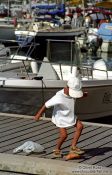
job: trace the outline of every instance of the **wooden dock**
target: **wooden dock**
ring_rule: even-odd
[[[58,130],[52,122],[47,119],[44,119],[37,122],[33,121],[31,116],[23,116],[11,114],[7,115],[2,113],[0,116],[0,173],[7,172],[12,172],[12,175],[17,174],[21,175],[23,173],[27,174],[48,175],[75,175],[79,174],[94,175],[100,174],[104,175],[112,175],[112,125],[95,124],[86,122],[83,122],[85,127],[81,136],[77,145],[86,151],[86,152],[80,159],[76,159],[68,161],[64,161],[63,159],[51,159],[52,155],[52,151],[55,147],[56,140],[58,137]],[[40,144],[45,147],[45,152],[41,154],[36,154],[38,153],[27,155],[21,151],[21,153],[13,154],[13,149],[21,145],[27,141],[32,141],[36,142]],[[63,155],[69,153],[69,148],[73,134],[74,128],[72,127],[68,129],[69,136],[62,148]]]

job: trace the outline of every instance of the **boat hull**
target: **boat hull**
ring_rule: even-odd
[[[16,88],[11,84],[12,79],[11,81],[10,79],[10,83],[6,82],[4,88],[1,84],[0,91],[0,111],[6,113],[10,113],[28,115],[35,115],[39,108],[43,105],[45,101],[52,97],[57,91],[62,89],[66,84],[66,82],[61,80],[59,85],[59,80],[55,81],[45,81],[43,85],[41,80],[35,80],[32,84],[28,85],[28,79],[26,83],[25,84],[25,80],[16,80],[16,82],[19,81]],[[88,96],[76,100],[76,112],[78,116],[81,120],[85,120],[97,118],[112,115],[112,80],[101,80],[95,81],[91,80],[93,81],[84,81],[83,84],[83,91],[84,91],[88,92]],[[52,109],[48,109],[46,112],[46,117],[51,117],[52,113]],[[18,87],[18,84],[19,84],[20,87]]]

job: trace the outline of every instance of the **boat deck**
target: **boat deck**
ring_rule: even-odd
[[[0,114],[0,170],[6,171],[10,171],[18,173],[37,174],[46,174],[40,172],[40,168],[38,171],[34,171],[37,165],[35,165],[35,168],[26,171],[23,167],[18,169],[24,158],[26,163],[25,167],[31,165],[27,162],[34,162],[37,160],[42,163],[51,161],[50,164],[56,164],[58,171],[64,162],[65,168],[65,172],[67,167],[66,166],[75,168],[75,164],[78,168],[78,171],[81,171],[81,174],[83,175],[83,171],[88,167],[88,171],[85,173],[87,174],[94,170],[94,173],[101,172],[101,171],[105,174],[112,174],[112,125],[95,124],[87,122],[83,122],[85,127],[84,128],[81,136],[77,145],[87,152],[79,159],[76,159],[68,161],[64,161],[62,158],[56,160],[52,159],[52,150],[54,149],[56,142],[57,137],[58,139],[58,129],[54,126],[52,122],[46,119],[41,120],[37,122],[33,121],[31,116],[23,116],[11,114],[7,115],[3,114]],[[40,144],[45,147],[45,152],[41,154],[36,154],[38,153],[27,155],[21,151],[21,153],[13,154],[13,149],[21,145],[27,141],[32,141],[36,142]],[[63,145],[62,150],[63,154],[67,154],[69,151],[69,147],[73,136],[74,128],[72,127],[68,129],[69,136],[66,141]],[[71,173],[69,172],[70,175],[75,174],[75,170],[69,170]],[[16,169],[13,165],[16,160]],[[53,175],[52,171],[50,169],[51,174]],[[62,173],[65,175],[68,173]],[[54,168],[53,172],[55,172]],[[47,175],[47,169],[46,170]]]

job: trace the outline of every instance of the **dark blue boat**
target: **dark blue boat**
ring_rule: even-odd
[[[48,15],[46,14],[51,15],[65,15],[65,4],[34,4],[34,6],[33,4],[31,8],[36,10],[36,12],[35,10],[36,14],[41,15]]]

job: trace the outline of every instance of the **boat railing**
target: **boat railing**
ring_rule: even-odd
[[[6,57],[0,57],[0,64],[1,62],[0,68],[0,72],[12,71],[17,70],[18,74],[29,79],[30,79],[35,76],[37,76],[35,77],[42,76],[45,80],[45,78],[50,79],[55,79],[66,80],[68,79],[70,74],[74,72],[77,66],[79,67],[81,71],[81,75],[82,79],[100,79],[100,76],[95,77],[94,75],[94,71],[98,71],[101,73],[102,71],[105,75],[106,76],[103,75],[105,79],[109,79],[109,72],[107,69],[103,70],[99,68],[98,70],[94,67],[90,65],[86,66],[81,62],[80,57],[80,43],[74,40],[48,40],[47,49],[47,57],[45,57],[45,59],[41,61],[41,60],[34,59],[30,56],[32,52],[34,47],[39,44],[33,43],[31,44],[25,56],[21,55],[19,55],[19,51],[21,51],[21,47],[15,46],[9,47],[12,49],[10,50],[17,49],[15,53],[10,56]],[[54,44],[53,42],[55,42],[55,46]],[[61,45],[58,44],[62,43],[61,44]]]
[[[104,70],[99,68],[95,68],[92,66],[83,66],[82,65],[81,70],[82,79],[88,79],[86,80],[93,79],[112,79],[112,76],[109,76],[109,73],[112,73],[112,72],[107,70],[108,69]]]
[[[1,55],[0,58],[0,72],[13,71],[15,69],[19,69],[20,67],[20,71],[22,69],[26,70],[26,71],[23,72],[27,72],[26,73],[28,77],[27,69],[25,68],[28,67],[29,62],[27,61],[32,59],[33,60],[31,57],[31,55],[36,46],[40,45],[37,43],[31,43],[30,45],[24,46],[21,47],[21,46],[16,45],[8,47],[5,47],[1,50],[10,49],[10,54],[6,55]],[[23,54],[22,48],[24,47],[28,47],[27,51],[25,51],[27,52]],[[5,41],[4,39],[3,44]],[[13,63],[15,64],[12,64]]]
[[[19,57],[19,59],[15,57],[12,59],[10,57],[5,58],[5,63],[4,63],[0,65],[0,73],[2,73],[2,76],[4,74],[4,75],[7,75],[5,73],[9,73],[8,75],[8,77],[13,78],[14,77],[14,78],[17,77],[17,78],[24,78],[24,79],[34,79],[35,78],[35,79],[39,79],[39,77],[43,77],[43,79],[57,79],[57,80],[68,80],[71,73],[73,73],[75,70],[77,66],[76,64],[72,64],[72,65],[69,63],[66,64],[66,63],[58,62],[58,63],[57,62],[51,62],[51,61],[49,62],[49,60],[47,60],[45,61],[44,59],[42,62],[41,60],[34,60],[34,59],[30,59],[28,57],[26,59],[22,59],[22,57]],[[78,67],[80,68],[81,78],[82,78],[82,80],[92,80],[92,79],[97,79],[97,77],[94,77],[94,74],[93,73],[94,71],[98,71],[103,73],[105,73],[105,76],[104,79],[109,79],[108,71],[107,70],[102,70],[99,68],[99,69],[93,68],[94,67],[84,66],[84,65],[82,65],[80,66],[78,65]],[[4,57],[0,57],[0,62],[4,61]],[[13,77],[11,77],[9,75],[11,73],[11,76],[12,76],[12,73],[11,72],[13,72]],[[98,77],[98,79],[100,79],[100,76]],[[42,69],[42,67],[44,68]]]

